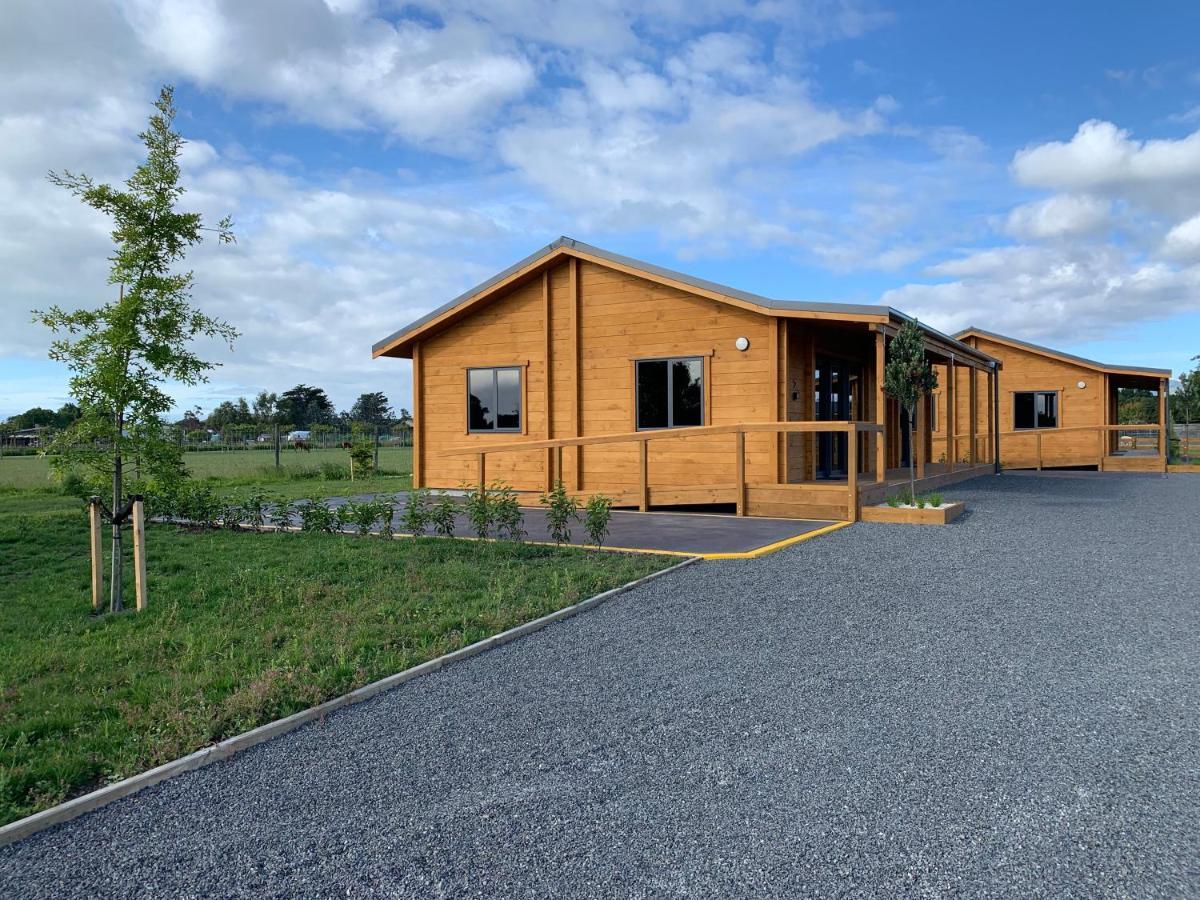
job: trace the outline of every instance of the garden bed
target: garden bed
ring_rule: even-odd
[[[944,525],[954,521],[965,511],[965,504],[961,502],[945,502],[937,506],[927,505],[920,507],[912,504],[891,506],[886,504],[864,507],[861,512],[862,521],[902,524],[931,525]]]

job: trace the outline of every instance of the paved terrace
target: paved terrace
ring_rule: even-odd
[[[0,851],[2,896],[527,896],[968,894],[1177,896],[1200,893],[1200,476],[1107,475],[985,477],[952,490],[972,511],[947,529],[858,524],[757,560],[702,562],[587,613],[403,687],[223,763],[193,773]]]

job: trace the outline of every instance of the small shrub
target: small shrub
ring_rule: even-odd
[[[895,495],[891,495],[886,498],[886,502],[889,507],[894,508],[898,508],[900,505],[900,501],[899,497]]]
[[[394,536],[393,520],[395,511],[396,499],[395,495],[385,494],[377,496],[375,503],[380,524],[378,533],[381,538],[390,539]]]
[[[320,464],[318,471],[320,480],[331,480],[338,481],[347,480],[349,476],[349,470],[345,467],[335,463],[329,462],[324,462]]]
[[[220,505],[220,523],[223,527],[236,530],[241,522],[243,501],[239,494],[235,493],[223,499]]]
[[[297,504],[293,500],[286,498],[275,499],[271,504],[270,518],[277,525],[281,527],[291,527],[295,521],[299,513]]]
[[[369,535],[380,516],[380,504],[374,501],[351,501],[340,508],[341,515],[341,524],[353,527],[356,534],[363,536]]]
[[[429,520],[433,527],[436,534],[445,537],[454,537],[456,520],[458,512],[457,505],[449,496],[443,495],[438,502],[429,509]]]
[[[255,531],[260,531],[266,522],[267,500],[263,493],[255,491],[248,494],[243,498],[239,515],[241,522],[247,525]]]
[[[336,514],[324,497],[314,496],[298,506],[301,531],[308,533],[331,533],[337,530],[338,519]]]
[[[492,506],[497,535],[507,540],[521,542],[526,538],[523,515],[515,491],[504,482],[496,482],[492,488]]]
[[[478,538],[485,539],[489,536],[495,520],[495,513],[492,493],[486,485],[479,485],[467,492],[465,504],[469,523]]]
[[[181,493],[179,507],[181,517],[201,527],[215,527],[217,520],[221,513],[221,503],[211,488],[201,483],[191,483]]]
[[[569,543],[571,539],[571,533],[570,522],[578,520],[578,504],[575,498],[567,494],[562,480],[556,482],[551,492],[541,497],[541,503],[547,507],[547,524],[552,540],[559,545]]]
[[[944,501],[940,493],[935,491],[930,493],[928,496],[929,505],[933,507],[940,507]]]
[[[584,525],[589,537],[589,541],[598,548],[602,547],[604,542],[608,535],[612,512],[612,499],[601,494],[597,494],[589,497],[584,510]]]
[[[428,491],[415,488],[409,491],[400,519],[404,530],[415,537],[423,536],[430,523],[430,513],[428,499]]]
[[[926,505],[927,501],[924,496],[921,496],[916,499],[916,507],[919,509],[924,509]]]

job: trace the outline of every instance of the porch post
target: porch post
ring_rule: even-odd
[[[915,434],[912,435],[912,444],[915,460],[916,475],[917,479],[924,479],[925,475],[926,451],[926,425],[928,417],[926,412],[929,399],[927,395],[918,401],[916,409]]]
[[[992,408],[993,424],[993,437],[992,456],[995,475],[1001,472],[1001,426],[1000,403],[1001,391],[999,381],[999,375],[1000,369],[993,365],[992,371],[993,393],[993,404]]]
[[[883,331],[877,331],[875,337],[876,358],[875,363],[875,422],[882,427],[875,438],[875,455],[876,483],[883,483],[886,479],[886,459],[887,441],[886,418],[886,401],[884,391],[885,347],[886,336]]]
[[[994,388],[994,369],[989,369],[987,373],[986,390],[987,415],[986,419],[987,425],[987,439],[985,445],[986,450],[985,459],[989,461],[994,460],[994,407],[995,403]]]
[[[957,397],[955,356],[951,354],[947,367],[947,414],[946,418],[947,436],[946,459],[946,473],[952,473],[955,468],[956,444],[956,405]]]
[[[1101,376],[1101,393],[1102,407],[1101,424],[1106,427],[1110,424],[1110,411],[1109,395],[1110,387],[1108,374],[1104,372]],[[1105,472],[1105,459],[1109,452],[1111,444],[1110,439],[1110,431],[1104,426],[1100,431],[1100,453],[1098,461],[1098,471]]]
[[[855,523],[858,519],[858,478],[857,427],[854,423],[850,423],[847,429],[847,452],[848,520]]]
[[[970,445],[969,460],[972,467],[976,466],[977,460],[977,370],[973,365],[968,369],[969,375],[969,392],[970,420],[969,435]]]
[[[1159,454],[1162,459],[1163,471],[1167,471],[1167,407],[1168,379],[1159,379],[1159,413],[1158,417],[1159,425]]]

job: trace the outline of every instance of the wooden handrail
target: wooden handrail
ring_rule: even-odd
[[[447,449],[439,452],[444,456],[475,455],[480,453],[517,452],[543,449],[683,438],[742,433],[809,433],[836,432],[882,433],[883,425],[867,422],[819,421],[780,421],[648,430],[611,434],[489,444],[484,443]]]

